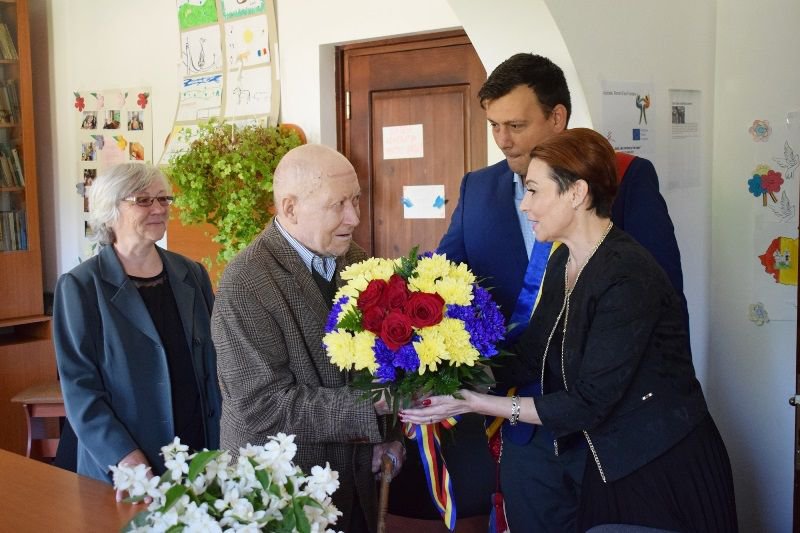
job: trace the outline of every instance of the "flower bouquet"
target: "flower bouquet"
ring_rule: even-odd
[[[297,448],[293,436],[280,433],[263,446],[248,446],[241,449],[237,461],[231,464],[231,456],[227,451],[207,450],[191,454],[178,438],[162,449],[167,470],[163,476],[147,477],[149,468],[144,465],[111,467],[115,489],[129,492],[131,503],[151,497],[152,502],[147,509],[135,516],[122,531],[179,531],[228,532],[239,531],[296,532],[305,533],[326,531],[327,526],[334,523],[341,514],[331,502],[331,495],[339,486],[338,475],[327,463],[325,467],[314,466],[308,478],[292,462]]]
[[[487,385],[493,382],[485,370],[499,353],[496,346],[505,336],[504,318],[486,290],[477,285],[475,277],[464,264],[456,264],[440,254],[428,253],[418,258],[416,248],[406,257],[394,260],[373,258],[348,266],[340,275],[345,284],[337,293],[327,324],[323,342],[332,363],[341,369],[353,371],[352,386],[370,392],[366,395],[374,402],[385,396],[395,414],[415,397],[427,394],[441,395],[456,394],[461,387]],[[404,429],[406,436],[417,441],[431,497],[449,529],[455,529],[456,510],[450,478],[440,449],[440,430],[451,428],[456,420],[450,419],[441,423],[420,426],[406,425]]]
[[[348,266],[340,275],[346,283],[337,293],[327,324],[323,341],[332,363],[343,370],[354,370],[353,386],[373,393],[369,396],[376,402],[384,393],[396,414],[401,405],[407,405],[413,397],[424,394],[446,395],[456,393],[460,387],[486,385],[492,382],[484,367],[499,353],[496,346],[505,334],[504,318],[486,290],[477,285],[475,277],[464,264],[456,264],[440,254],[428,253],[418,258],[416,248],[406,257],[394,260],[373,258]]]

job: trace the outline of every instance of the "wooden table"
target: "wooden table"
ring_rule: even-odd
[[[115,502],[115,492],[110,485],[85,477],[0,449],[0,532],[89,533],[116,533],[138,512],[144,509],[144,505],[133,505]]]

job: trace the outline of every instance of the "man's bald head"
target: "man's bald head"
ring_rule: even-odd
[[[281,159],[274,173],[273,180],[273,191],[275,204],[279,212],[283,199],[291,196],[299,199],[303,199],[319,189],[323,179],[355,175],[354,167],[342,154],[326,146],[318,144],[306,144],[291,150]]]

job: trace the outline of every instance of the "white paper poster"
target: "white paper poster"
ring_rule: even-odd
[[[386,160],[397,159],[420,158],[424,157],[423,144],[423,124],[412,124],[414,125],[390,126],[382,127],[383,137],[383,158]]]
[[[230,74],[227,79],[225,110],[225,116],[231,117],[269,114],[271,102],[271,83],[270,79],[271,71],[269,65],[240,71]]]
[[[669,145],[669,158],[667,172],[661,174],[660,178],[662,185],[666,191],[684,188],[698,187],[701,183],[703,137],[701,131],[702,115],[701,102],[701,92],[696,90],[669,90],[672,117],[671,120],[671,135]]]
[[[404,207],[404,211],[403,215],[404,219],[441,219],[445,218],[445,198],[444,185],[425,185],[423,186],[404,186],[402,202]]]
[[[632,82],[604,81],[602,85],[602,122],[598,128],[599,132],[605,135],[615,150],[632,154],[652,160],[654,151],[654,123],[657,103],[654,99],[654,85],[649,83]]]

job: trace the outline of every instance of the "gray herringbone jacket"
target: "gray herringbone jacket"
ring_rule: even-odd
[[[220,282],[213,314],[211,328],[218,355],[218,373],[222,395],[221,446],[233,452],[247,443],[259,445],[278,432],[296,435],[297,453],[295,461],[308,475],[312,466],[330,464],[339,474],[340,487],[333,496],[334,502],[343,514],[334,529],[347,531],[355,493],[373,531],[377,514],[374,477],[371,472],[372,444],[383,441],[372,402],[361,400],[360,393],[347,388],[347,375],[330,363],[321,343],[329,308],[311,274],[299,256],[271,222],[261,234],[227,266]],[[367,258],[362,249],[353,243],[346,255],[337,261],[337,275],[346,265]]]

